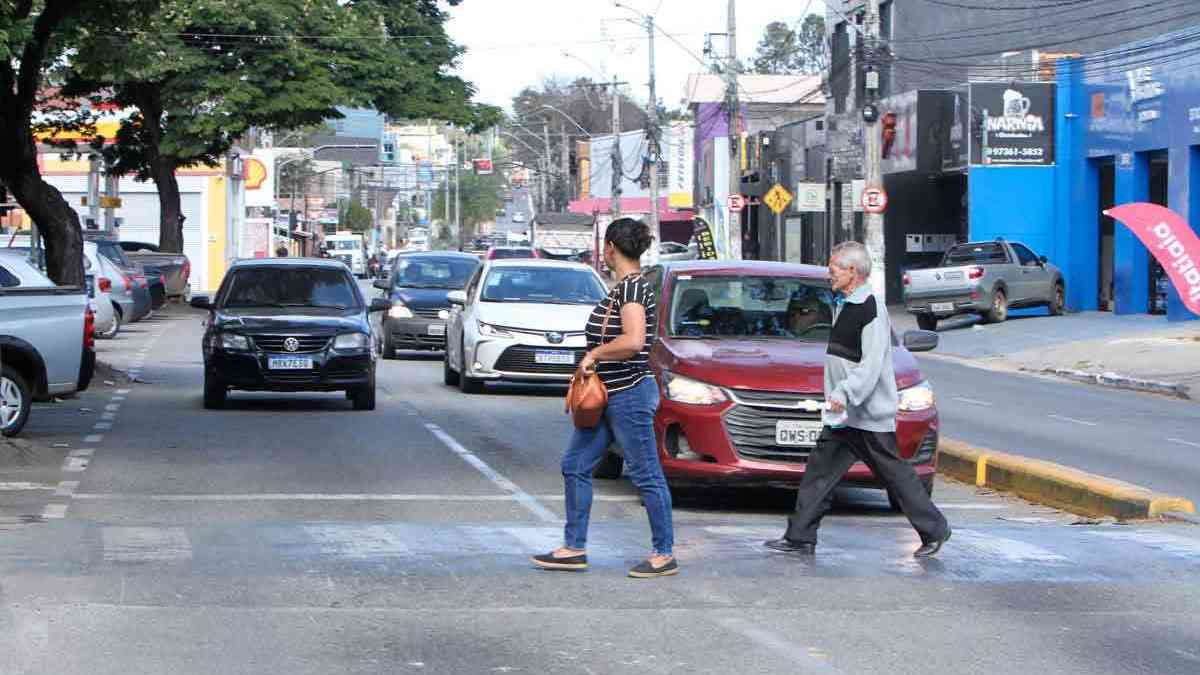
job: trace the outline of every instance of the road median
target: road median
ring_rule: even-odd
[[[970,445],[953,439],[941,439],[938,452],[938,471],[952,478],[1016,495],[1028,500],[1086,516],[1108,516],[1123,520],[1156,518],[1168,513],[1196,513],[1194,504],[1185,498],[1158,493],[1146,488],[1051,462]]]

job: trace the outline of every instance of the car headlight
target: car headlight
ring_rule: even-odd
[[[480,334],[485,336],[506,338],[513,337],[512,333],[505,330],[478,320],[477,324]]]
[[[249,340],[246,336],[230,333],[221,333],[221,345],[222,349],[232,351],[247,351],[251,349]]]
[[[728,400],[724,392],[718,387],[696,380],[668,372],[664,372],[664,391],[667,399],[676,402],[695,405],[711,405],[724,402]]]
[[[396,319],[408,319],[414,316],[411,310],[402,303],[397,302],[388,310],[388,317]]]
[[[928,382],[923,381],[913,386],[899,391],[899,400],[898,407],[900,411],[911,412],[927,410],[935,405],[935,398],[933,390]]]
[[[335,338],[333,348],[336,350],[356,350],[368,348],[369,343],[369,339],[367,335],[363,333],[349,333],[339,335]]]

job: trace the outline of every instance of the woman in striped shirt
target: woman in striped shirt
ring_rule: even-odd
[[[580,368],[596,370],[609,391],[608,406],[600,423],[592,429],[576,429],[561,464],[564,478],[566,522],[564,546],[531,559],[540,568],[562,570],[587,569],[586,541],[592,498],[592,472],[614,439],[621,446],[631,480],[639,490],[649,518],[652,537],[652,555],[629,571],[630,577],[647,578],[676,574],[679,568],[673,556],[673,534],[671,498],[659,460],[653,423],[659,400],[659,388],[649,367],[649,353],[655,338],[657,304],[654,291],[641,272],[639,259],[653,241],[647,225],[632,218],[619,218],[607,227],[603,257],[619,282],[591,313],[586,330],[589,351],[580,362]]]

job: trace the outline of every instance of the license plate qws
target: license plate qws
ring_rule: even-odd
[[[539,351],[535,353],[535,363],[546,365],[574,365],[575,361],[575,355],[569,352]]]
[[[272,370],[310,370],[314,367],[313,358],[295,357],[272,356],[268,358],[268,367]]]
[[[951,302],[944,302],[940,303],[931,303],[931,311],[938,313],[946,313],[954,311],[954,304]]]
[[[777,420],[776,425],[776,443],[781,446],[790,446],[811,447],[815,446],[822,430],[823,426],[822,422],[818,420]]]

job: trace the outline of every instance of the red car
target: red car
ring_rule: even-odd
[[[509,259],[532,258],[539,258],[537,251],[531,247],[509,246],[494,246],[487,251],[484,257],[485,260]]]
[[[662,398],[655,425],[661,459],[668,481],[673,484],[700,483],[797,486],[821,429],[820,407],[823,402],[823,363],[831,325],[833,296],[825,267],[760,262],[677,261],[647,270],[659,289],[658,340],[651,354],[651,364],[660,385]],[[901,456],[911,462],[931,492],[938,439],[938,417],[931,387],[923,380],[911,351],[928,351],[937,345],[937,334],[917,330],[905,335],[905,344],[895,341],[894,364],[900,396],[897,434]],[[869,468],[857,462],[844,478],[846,483],[870,487],[880,487]],[[613,457],[601,467],[613,467]]]

